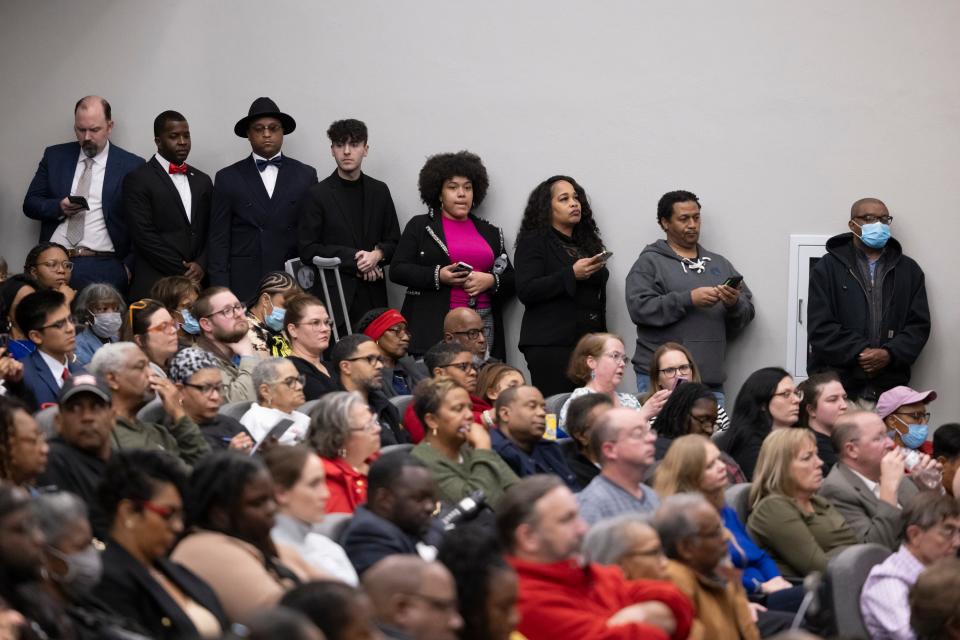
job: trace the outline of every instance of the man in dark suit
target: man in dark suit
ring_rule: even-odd
[[[25,334],[38,348],[23,361],[23,383],[34,395],[37,405],[34,409],[41,408],[45,405],[57,403],[64,381],[73,375],[84,372],[84,368],[69,361],[75,348],[76,328],[65,297],[62,293],[52,290],[41,290],[24,297],[17,307],[15,313],[17,322]]]
[[[327,131],[337,169],[323,181],[309,189],[299,207],[299,251],[302,262],[309,264],[315,256],[340,258],[343,290],[351,318],[355,322],[370,309],[389,306],[383,268],[391,260],[400,236],[400,229],[392,197],[386,184],[362,173],[361,165],[368,152],[368,132],[365,124],[359,120],[349,119],[334,122]],[[340,317],[337,325],[346,325]]]
[[[74,265],[70,285],[78,291],[92,282],[107,282],[122,292],[127,290],[131,265],[130,244],[122,200],[121,186],[125,175],[144,163],[143,159],[108,142],[113,126],[111,107],[105,99],[97,96],[86,96],[75,105],[75,131],[77,142],[57,145],[46,148],[23,204],[23,210],[27,217],[41,221],[40,241],[53,241],[65,246]],[[68,196],[85,199],[85,204],[72,203]]]
[[[432,517],[437,501],[436,486],[430,471],[421,461],[404,452],[393,452],[383,456],[371,465],[368,476],[368,500],[366,505],[357,508],[343,535],[343,547],[359,576],[384,557],[396,554],[417,554],[427,560],[433,560],[443,535],[443,526]]]
[[[158,115],[153,123],[157,153],[146,163],[126,176],[123,185],[123,199],[135,256],[135,268],[129,296],[134,300],[148,297],[153,283],[166,276],[183,275],[201,287],[206,265],[206,245],[213,188],[210,176],[185,163],[192,147],[189,126],[184,116],[177,112],[168,110]]]
[[[253,151],[252,155],[219,171],[215,177],[208,246],[208,269],[211,286],[227,286],[240,298],[245,300],[252,297],[261,278],[267,272],[284,270],[285,261],[297,256],[297,204],[306,189],[318,182],[316,169],[280,153],[283,137],[295,130],[296,124],[293,118],[282,112],[270,98],[260,97],[251,104],[248,116],[238,121],[234,128],[235,135],[248,138]]]

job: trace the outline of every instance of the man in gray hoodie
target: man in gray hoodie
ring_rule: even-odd
[[[638,391],[643,394],[649,387],[649,367],[653,352],[664,343],[670,341],[682,344],[692,352],[703,382],[722,398],[725,377],[724,364],[727,338],[750,324],[755,314],[751,293],[732,264],[723,256],[706,250],[699,245],[701,205],[693,192],[674,191],[664,194],[658,203],[657,220],[667,237],[645,247],[627,276],[625,293],[628,311],[637,328],[636,349],[632,360],[637,376]]]

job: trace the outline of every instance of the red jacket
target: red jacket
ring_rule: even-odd
[[[689,634],[695,613],[691,601],[675,586],[666,582],[643,580],[626,580],[618,567],[592,564],[582,567],[572,560],[549,564],[529,562],[511,556],[507,559],[517,572],[519,579],[519,595],[518,606],[522,617],[518,631],[531,640],[685,640]],[[675,633],[671,636],[656,626],[638,623],[607,627],[606,621],[618,611],[630,605],[651,600],[661,602],[669,607],[675,616],[677,625]]]
[[[324,467],[326,484],[330,494],[325,509],[325,513],[353,513],[357,506],[367,503],[367,477],[355,469],[342,458],[333,459],[320,457]],[[380,454],[375,454],[366,462],[371,463],[378,458]]]
[[[413,409],[413,402],[406,409],[403,419],[404,426],[411,436],[413,443],[418,443],[425,437],[425,430],[424,426],[419,419]],[[482,425],[483,423],[481,415],[484,411],[493,407],[486,401],[477,397],[471,396],[471,400],[473,405],[472,409],[475,422]]]

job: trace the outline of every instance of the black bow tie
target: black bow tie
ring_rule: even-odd
[[[282,164],[282,156],[277,156],[273,158],[268,160],[259,159],[255,159],[256,166],[261,173],[270,165],[274,165],[279,169]]]

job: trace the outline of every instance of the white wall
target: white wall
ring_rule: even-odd
[[[333,168],[324,133],[332,119],[361,117],[371,129],[371,153],[363,168],[390,184],[402,222],[421,211],[415,178],[426,155],[465,148],[481,154],[491,174],[491,190],[481,213],[503,227],[511,245],[529,189],[552,173],[570,173],[586,186],[606,242],[615,253],[609,292],[611,325],[632,343],[633,331],[622,302],[624,277],[642,246],[660,237],[654,205],[663,192],[681,187],[695,191],[704,203],[703,244],[730,257],[754,290],[758,318],[729,354],[731,391],[756,367],[784,363],[788,234],[843,232],[850,202],[867,194],[885,199],[895,216],[894,233],[926,270],[935,331],[915,371],[915,386],[940,388],[933,423],[960,418],[960,400],[952,393],[960,372],[954,339],[960,308],[953,237],[960,231],[960,87],[956,73],[960,4],[948,0],[746,1],[616,1],[356,2],[218,0],[162,3],[139,0],[5,0],[0,8],[0,116],[5,152],[0,159],[0,253],[17,266],[36,237],[38,225],[22,216],[20,203],[44,146],[71,139],[73,102],[86,93],[102,93],[114,106],[115,142],[144,156],[152,153],[152,118],[164,108],[180,109],[190,121],[195,146],[190,162],[211,174],[250,151],[231,129],[255,97],[268,94],[299,121],[283,150],[327,173]],[[510,339],[518,338],[521,306],[508,313]]]

